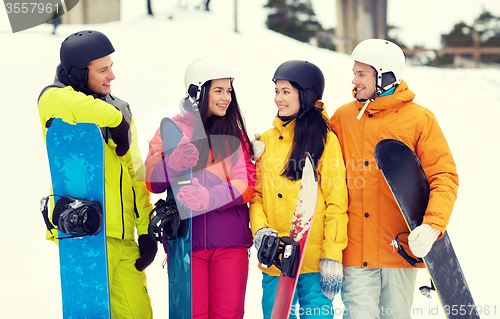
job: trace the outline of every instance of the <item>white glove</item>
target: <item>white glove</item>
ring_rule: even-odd
[[[424,257],[428,254],[441,232],[433,228],[428,224],[422,224],[413,230],[408,237],[408,242],[410,249],[415,256],[420,257]]]
[[[265,150],[265,143],[260,141],[261,134],[257,133],[255,133],[254,136],[255,138],[251,140],[252,148],[253,146],[254,155],[252,159],[252,160],[257,161],[261,157]]]
[[[320,260],[319,267],[321,276],[320,285],[323,292],[329,299],[333,299],[339,292],[341,288],[342,284],[343,276],[343,267],[341,263],[337,261],[330,259],[325,258]]]

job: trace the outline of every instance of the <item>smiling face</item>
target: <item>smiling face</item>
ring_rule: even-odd
[[[300,108],[299,91],[291,85],[290,81],[284,80],[277,80],[275,87],[275,94],[274,101],[278,108],[278,115],[287,117],[294,116],[298,114]]]
[[[110,54],[101,58],[94,60],[89,63],[87,67],[89,71],[88,74],[88,87],[92,92],[100,94],[106,95],[110,94],[111,90],[111,86],[110,84],[115,78],[112,68],[113,63],[111,59]]]
[[[376,91],[375,78],[375,69],[371,66],[367,64],[355,61],[353,68],[354,77],[351,84],[355,85],[357,94],[356,95],[356,99],[361,100],[365,100],[370,98],[374,95]]]
[[[214,115],[222,117],[226,114],[226,111],[230,104],[232,100],[231,95],[232,89],[231,82],[229,78],[222,79],[215,79],[211,81],[211,85],[208,94],[208,109],[207,116],[210,117]]]

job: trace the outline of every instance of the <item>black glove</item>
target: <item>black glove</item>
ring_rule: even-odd
[[[136,260],[135,266],[138,271],[142,271],[154,261],[158,249],[157,246],[157,241],[150,239],[148,235],[144,234],[139,236],[138,241],[139,249],[141,257]]]
[[[130,146],[129,139],[129,131],[130,125],[124,117],[122,117],[122,121],[118,126],[113,128],[109,128],[110,133],[113,140],[117,146],[115,151],[118,156],[124,156],[128,151]]]

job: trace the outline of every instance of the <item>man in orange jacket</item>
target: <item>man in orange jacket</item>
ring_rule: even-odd
[[[374,159],[374,147],[380,140],[390,138],[401,140],[415,151],[421,162],[429,182],[431,191],[428,206],[421,226],[417,227],[405,238],[399,237],[401,244],[410,248],[412,254],[418,257],[424,257],[444,232],[448,223],[457,194],[458,186],[458,177],[451,151],[435,117],[429,110],[413,102],[414,94],[402,78],[405,66],[405,55],[398,46],[386,40],[371,39],[361,42],[353,51],[351,57],[354,61],[353,95],[356,100],[338,108],[330,120],[331,126],[339,139],[346,165],[349,196],[348,217],[348,246],[343,252],[344,276],[342,295],[345,308],[344,318],[410,318],[417,270],[394,251],[391,242],[399,233],[408,231],[405,221]],[[421,269],[424,264],[418,264]]]

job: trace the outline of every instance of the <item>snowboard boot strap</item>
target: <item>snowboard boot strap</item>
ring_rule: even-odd
[[[55,229],[56,225],[61,232],[71,236],[56,238],[63,239],[87,236],[97,234],[103,226],[103,217],[101,205],[98,201],[80,199],[62,195],[50,195],[41,199],[41,212],[45,223],[49,232]],[[50,196],[59,197],[54,207],[52,214],[52,223],[48,216],[48,204]]]
[[[65,234],[70,235],[67,237],[60,237],[57,239],[64,239],[95,235],[101,230],[103,223],[102,207],[99,201],[87,200],[75,198],[67,196],[60,196],[60,199],[58,200],[54,209],[53,218],[54,224],[57,224],[59,230]],[[59,216],[55,214],[61,212]]]
[[[261,246],[258,251],[258,259],[263,268],[268,268],[274,265],[281,271],[282,276],[286,276],[292,278],[296,276],[299,260],[300,248],[299,244],[289,237],[277,237],[277,233],[274,229],[271,234],[263,237]]]
[[[271,235],[267,235],[263,236],[261,245],[258,251],[258,255],[257,256],[260,263],[263,268],[268,268],[273,265],[273,261],[277,258],[280,240],[277,236],[277,233],[274,229]]]
[[[101,229],[103,224],[103,219],[101,203],[97,201],[81,199],[62,195],[50,195],[40,200],[40,208],[47,230],[51,232],[56,229],[55,226],[63,233],[71,236],[56,238],[63,239],[80,237],[94,235],[98,233]],[[52,214],[52,223],[49,218],[48,205],[50,196],[59,197],[54,207]]]
[[[153,240],[163,243],[168,240],[174,240],[186,236],[188,228],[188,220],[181,220],[178,209],[173,199],[169,199],[166,201],[160,198],[155,204],[155,208],[150,212],[149,216],[150,222],[148,226],[148,236]]]
[[[48,231],[51,232],[56,228],[54,226],[51,222],[48,216],[48,204],[50,196],[48,196],[40,199],[40,210],[41,212]]]
[[[294,278],[297,272],[298,265],[299,261],[300,248],[299,244],[289,237],[281,237],[280,240],[279,256],[281,256],[280,265],[279,269],[281,270],[282,276],[287,277]]]
[[[435,291],[436,290],[434,284],[431,279],[431,287],[425,286],[420,287],[419,290],[422,294],[423,295],[428,298],[432,298],[431,291]]]
[[[424,263],[422,258],[415,258],[411,256],[405,251],[403,246],[400,244],[399,237],[402,234],[409,234],[409,232],[401,232],[392,240],[391,244],[393,248],[397,249],[398,254],[400,254],[412,267],[416,267],[416,264],[420,263]]]

